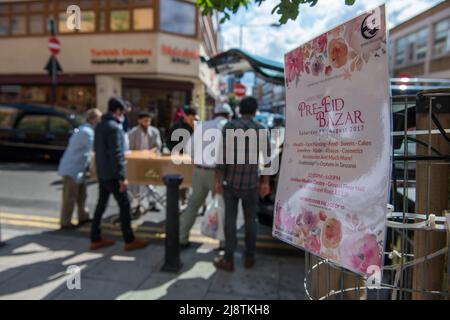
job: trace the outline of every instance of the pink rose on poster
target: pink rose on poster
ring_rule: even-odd
[[[346,64],[348,59],[348,47],[343,38],[338,38],[336,39],[331,40],[328,46],[328,58],[331,65],[335,68],[340,68]]]
[[[325,223],[322,229],[322,244],[327,248],[333,248],[333,249],[338,247],[342,239],[342,229],[341,222],[335,218],[328,218],[325,222]]]
[[[305,239],[304,244],[305,248],[314,253],[320,253],[321,246],[320,239],[318,236],[314,235],[310,235]]]
[[[322,53],[326,50],[327,46],[327,34],[324,34],[313,40],[312,44],[313,50],[317,53]]]
[[[379,266],[381,265],[382,253],[381,248],[377,241],[376,236],[372,234],[367,234],[362,236],[357,234],[358,235],[350,236],[345,240],[341,249],[341,252],[344,263],[348,266],[363,273],[367,273],[367,269],[372,265]]]
[[[323,72],[325,66],[324,64],[324,60],[322,56],[319,56],[315,58],[311,66],[311,73],[315,76],[317,76]]]
[[[288,53],[285,58],[285,64],[286,80],[288,85],[295,80],[297,80],[300,75],[304,72],[304,64],[303,57],[304,53],[303,52],[303,48],[298,48]]]
[[[305,71],[308,75],[309,74],[311,73],[310,68],[310,62],[306,62],[305,67]]]
[[[305,210],[303,214],[303,216],[302,220],[303,224],[306,228],[306,229],[310,231],[316,228],[317,227],[320,220],[319,216],[316,214],[315,214],[310,210]]]
[[[295,216],[289,214],[285,212],[283,212],[283,213],[281,216],[281,224],[280,226],[287,231],[291,231],[294,230],[295,224]]]

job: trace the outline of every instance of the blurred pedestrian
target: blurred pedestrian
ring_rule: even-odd
[[[216,160],[214,157],[210,159],[204,159],[203,151],[207,147],[216,150],[221,146],[219,141],[214,140],[213,143],[206,138],[204,142],[203,136],[208,130],[213,129],[221,131],[232,115],[231,107],[227,104],[218,104],[214,110],[214,118],[208,121],[202,122],[196,127],[186,149],[190,152],[191,158],[195,159],[195,164],[192,177],[192,193],[188,201],[187,207],[180,217],[180,243],[182,250],[190,246],[189,235],[191,229],[195,222],[199,209],[204,203],[209,193],[214,193]]]
[[[158,153],[161,151],[162,144],[159,130],[155,127],[151,126],[152,120],[152,115],[148,112],[140,112],[138,115],[138,125],[133,128],[128,134],[130,145],[130,150],[147,150],[151,152]],[[134,185],[130,185],[129,189],[132,194],[137,198],[143,191],[144,186]],[[149,206],[149,211],[159,211],[156,205],[156,201],[150,201]]]
[[[177,140],[175,139],[172,140],[172,134],[175,130],[179,129],[183,129],[187,131],[190,137],[192,134],[194,130],[196,117],[197,113],[195,109],[189,108],[184,111],[183,117],[171,127],[168,133],[167,140],[167,146],[170,151],[172,151],[175,146],[179,144],[182,140],[181,138]],[[187,144],[187,141],[183,142]]]
[[[261,144],[260,137],[260,130],[267,130],[263,126],[254,120],[258,107],[256,99],[252,97],[246,97],[240,103],[240,109],[241,118],[230,121],[223,127],[223,158],[216,171],[216,184],[215,188],[217,193],[223,193],[225,204],[225,255],[214,259],[214,264],[217,268],[229,271],[234,271],[234,253],[237,245],[236,232],[236,226],[239,200],[241,199],[245,222],[245,241],[244,268],[253,268],[255,261],[256,235],[257,231],[256,216],[258,201],[258,187],[260,196],[266,196],[270,191],[268,176],[259,176],[259,152]],[[245,134],[254,129],[256,141],[244,138],[245,146],[238,146],[238,143],[227,143],[227,136],[232,132],[240,131]],[[250,158],[256,153],[257,162],[253,164]],[[238,159],[243,155],[245,159],[244,163],[238,163]],[[229,154],[234,154],[234,159],[228,159]],[[268,138],[265,145],[270,146]]]
[[[136,126],[128,133],[130,145],[130,150],[149,150],[155,152],[160,152],[162,144],[160,135],[159,131],[156,127],[152,126],[152,115],[148,112],[140,112],[138,115],[138,125]]]
[[[73,229],[91,221],[89,215],[88,209],[86,207],[86,200],[87,196],[86,187],[86,174],[89,168],[92,155],[94,139],[94,128],[100,121],[102,114],[99,109],[89,109],[86,114],[86,122],[76,129],[70,139],[67,147],[60,161],[58,172],[61,177],[62,175],[63,182],[62,203],[60,217],[60,223],[61,229]],[[71,223],[73,211],[76,204],[77,208],[78,216],[78,226]]]
[[[100,225],[111,193],[117,202],[120,210],[119,217],[120,217],[122,233],[125,243],[125,250],[132,250],[146,247],[150,241],[135,238],[131,225],[130,205],[127,193],[128,182],[126,178],[124,148],[124,135],[121,125],[124,120],[127,104],[124,100],[118,97],[112,97],[108,103],[108,113],[102,116],[102,119],[95,129],[95,136],[94,145],[96,165],[96,169],[99,185],[99,197],[92,224],[91,235],[91,250],[97,249],[113,245],[114,241],[102,238]]]

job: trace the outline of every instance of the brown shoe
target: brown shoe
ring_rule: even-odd
[[[245,258],[244,265],[245,269],[250,269],[254,267],[255,263],[255,259],[253,258]]]
[[[125,246],[124,250],[127,251],[135,250],[140,249],[147,247],[150,243],[150,241],[148,240],[140,239],[136,239],[131,242],[125,244]]]
[[[234,271],[234,263],[230,261],[225,260],[225,258],[223,257],[216,257],[213,262],[214,266],[218,269],[222,269],[222,270],[230,272]]]
[[[101,239],[103,240],[96,241],[92,241],[90,245],[90,250],[97,250],[106,247],[112,246],[116,243],[115,242],[111,240]]]

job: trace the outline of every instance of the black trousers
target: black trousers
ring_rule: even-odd
[[[238,190],[231,188],[225,186],[223,195],[225,204],[225,254],[224,258],[228,261],[234,261],[234,255],[237,245],[236,225],[237,221],[239,200],[242,200],[242,205],[244,217],[245,229],[245,250],[244,254],[245,258],[254,258],[256,249],[257,227],[256,214],[258,203],[258,189]]]
[[[101,225],[102,217],[106,209],[110,195],[112,193],[120,209],[119,217],[120,216],[122,234],[125,242],[130,242],[134,240],[134,235],[131,227],[130,204],[127,192],[120,192],[120,184],[118,180],[105,180],[99,179],[99,194],[98,201],[94,215],[91,232],[91,241],[97,241],[101,240]]]

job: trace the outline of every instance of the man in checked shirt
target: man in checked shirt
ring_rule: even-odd
[[[263,197],[270,193],[269,176],[259,176],[259,168],[260,150],[264,155],[264,165],[268,165],[267,160],[270,154],[268,131],[259,123],[254,120],[258,106],[256,99],[252,97],[245,97],[239,105],[241,118],[230,121],[223,127],[223,144],[221,160],[216,168],[216,193],[223,193],[225,204],[225,255],[214,259],[214,265],[219,269],[234,271],[234,253],[237,245],[236,232],[236,226],[239,200],[242,201],[245,223],[245,242],[244,267],[248,269],[253,267],[255,262],[256,235],[257,231],[256,214],[258,203],[258,192]]]

